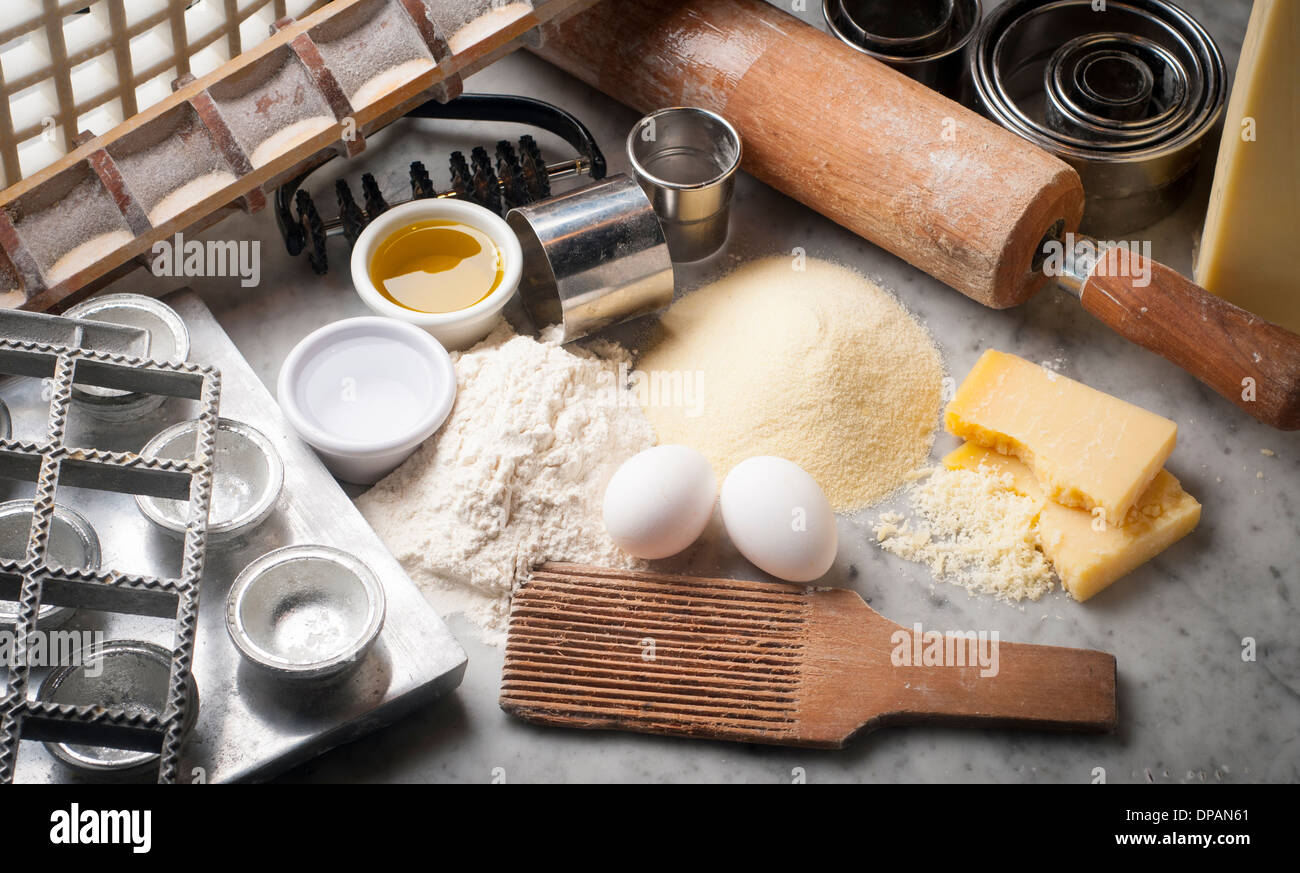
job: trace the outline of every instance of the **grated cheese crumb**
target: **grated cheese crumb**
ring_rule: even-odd
[[[997,475],[987,472],[936,468],[929,477],[908,487],[906,491],[916,518],[908,519],[896,512],[881,513],[872,530],[882,548],[902,558],[927,565],[936,579],[959,585],[970,593],[991,595],[1005,601],[1038,600],[1055,586],[1055,572],[1042,552],[1036,522],[1040,507],[1035,500],[1016,494],[1010,474]]]

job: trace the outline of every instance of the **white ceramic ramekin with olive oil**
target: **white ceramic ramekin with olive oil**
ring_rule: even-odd
[[[517,237],[504,220],[489,210],[471,202],[437,198],[412,201],[384,212],[362,231],[351,254],[352,281],[362,301],[375,313],[417,325],[432,334],[447,349],[464,349],[484,338],[494,328],[519,284],[523,258]]]

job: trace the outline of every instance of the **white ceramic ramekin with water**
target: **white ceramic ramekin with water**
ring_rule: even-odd
[[[385,212],[365,227],[354,245],[350,265],[352,280],[359,297],[375,313],[419,326],[433,335],[448,349],[464,349],[486,337],[500,320],[502,310],[513,296],[520,281],[523,257],[518,239],[507,223],[493,212],[474,203],[451,199],[422,199],[399,205]],[[468,308],[446,313],[423,313],[402,306],[385,297],[371,282],[369,267],[376,249],[393,233],[415,222],[432,220],[455,221],[474,227],[489,237],[496,246],[502,258],[503,275],[499,284],[488,296]]]
[[[373,484],[397,467],[442,425],[453,407],[457,384],[454,367],[446,350],[430,334],[412,324],[393,319],[369,316],[342,320],[316,330],[298,343],[286,358],[278,378],[278,401],[292,427],[318,454],[335,477],[354,484]]]

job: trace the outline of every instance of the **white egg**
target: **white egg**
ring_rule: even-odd
[[[798,465],[779,457],[761,456],[745,460],[732,469],[723,482],[720,499],[721,516],[728,534],[740,553],[765,572],[790,582],[808,582],[820,578],[830,569],[836,556],[838,536],[834,514],[828,500],[814,479]]]
[[[662,445],[643,451],[624,462],[610,480],[605,492],[603,516],[607,531],[617,545],[634,556],[647,559],[665,558],[683,551],[699,537],[709,522],[717,496],[717,481],[710,464],[698,451],[683,445]]]

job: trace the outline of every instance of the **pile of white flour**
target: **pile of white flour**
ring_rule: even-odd
[[[359,509],[406,570],[443,615],[460,611],[482,628],[488,642],[499,643],[504,636],[512,593],[542,561],[564,561],[622,568],[639,564],[607,538],[601,516],[603,489],[616,468],[630,456],[654,444],[654,434],[635,397],[621,381],[620,364],[631,364],[628,354],[618,346],[603,343],[598,356],[516,335],[504,324],[478,345],[454,357],[459,393],[446,424],[405,463],[357,501]]]

